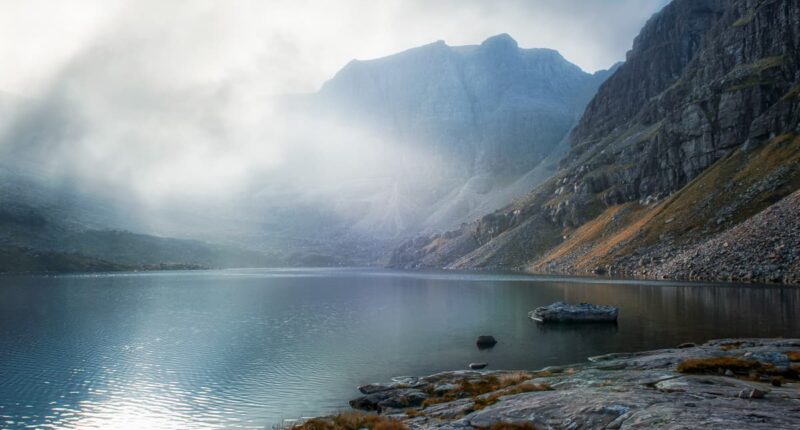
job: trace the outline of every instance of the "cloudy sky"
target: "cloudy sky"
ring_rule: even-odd
[[[490,35],[508,32],[524,47],[545,47],[557,49],[568,59],[589,71],[605,68],[622,58],[647,17],[662,7],[668,0],[293,0],[246,0],[228,1],[194,0],[157,1],[143,0],[74,0],[58,2],[47,0],[0,0],[0,90],[33,97],[42,91],[78,58],[92,52],[108,56],[108,62],[122,59],[129,51],[137,57],[139,73],[156,74],[162,83],[183,85],[216,84],[227,81],[248,82],[267,92],[313,91],[352,58],[370,59],[441,39],[450,45],[478,43]]]
[[[4,99],[26,100],[24,114],[0,124],[0,148],[37,149],[32,158],[54,173],[78,176],[107,190],[116,184],[149,201],[164,201],[175,193],[228,193],[245,183],[262,183],[251,172],[262,173],[286,164],[297,130],[288,128],[270,103],[271,95],[315,91],[350,60],[380,57],[439,40],[452,45],[476,44],[493,35],[508,32],[523,47],[557,48],[567,59],[590,71],[606,68],[623,58],[644,22],[668,0],[226,0],[0,0],[0,109]],[[334,148],[337,154],[364,153],[364,144],[355,145],[350,131],[324,132],[312,127],[322,138],[302,137],[318,145],[307,150],[316,154]],[[347,136],[335,145],[330,135]],[[333,161],[325,166],[344,165]]]

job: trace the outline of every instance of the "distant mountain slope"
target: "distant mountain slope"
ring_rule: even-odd
[[[488,39],[479,46],[450,47],[441,41],[376,60],[351,62],[324,85],[318,95],[320,100],[348,116],[354,115],[388,131],[394,137],[409,145],[419,145],[436,149],[433,153],[459,168],[457,172],[467,177],[480,174],[518,175],[526,172],[539,163],[566,134],[602,81],[565,60],[558,52],[547,49],[521,49],[509,35],[502,34]]]
[[[405,267],[440,266],[455,268],[526,268],[533,271],[580,273],[595,272],[643,276],[762,280],[797,279],[791,261],[783,261],[768,273],[755,266],[763,261],[757,255],[739,261],[751,265],[723,273],[701,267],[690,273],[674,269],[675,253],[693,250],[700,262],[709,249],[698,244],[707,243],[800,187],[797,136],[800,131],[800,6],[797,2],[761,0],[674,0],[646,24],[623,65],[603,84],[570,136],[570,151],[557,175],[512,205],[451,233],[414,239],[401,246],[392,257],[393,265]],[[798,229],[798,219],[785,219],[784,229]]]
[[[5,245],[0,245],[0,274],[47,273],[94,272],[110,272],[135,269],[133,267],[116,264],[106,261],[77,254],[73,254],[51,251],[44,251]]]
[[[0,272],[50,272],[144,270],[178,268],[261,267],[286,263],[276,257],[228,246],[215,245],[198,241],[159,237],[110,229],[135,228],[135,221],[122,215],[123,210],[94,197],[81,193],[78,189],[35,176],[30,169],[22,171],[0,167],[0,268]]]
[[[194,240],[166,238],[115,230],[88,230],[65,237],[62,245],[55,248],[67,252],[100,257],[105,260],[134,267],[189,266],[208,268],[251,267],[266,267],[284,263],[277,258],[260,253],[230,246],[217,245]]]
[[[449,46],[441,41],[383,58],[366,61],[352,61],[323,86],[319,93],[305,99],[301,106],[322,116],[367,127],[384,141],[424,155],[424,159],[377,177],[369,178],[371,185],[359,190],[357,201],[362,210],[354,215],[356,231],[368,234],[394,237],[458,226],[511,201],[553,174],[563,152],[558,148],[588,102],[609,72],[587,73],[563,58],[558,52],[547,49],[521,49],[508,34],[500,34],[474,46]]]

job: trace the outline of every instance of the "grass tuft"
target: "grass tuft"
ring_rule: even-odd
[[[792,352],[787,352],[786,354],[790,361],[797,362],[795,361],[800,361],[800,351],[790,351]]]
[[[800,97],[800,85],[794,85],[781,99],[782,101],[793,100],[799,97]]]
[[[755,13],[752,14],[748,15],[747,15],[740,18],[736,21],[733,23],[733,27],[742,27],[747,25],[751,23],[755,17]]]
[[[527,372],[521,371],[501,375],[498,378],[499,385],[506,386],[518,384],[527,380],[531,379],[531,375]]]
[[[499,376],[490,375],[477,380],[464,379],[457,383],[455,388],[447,392],[427,398],[422,404],[423,409],[429,406],[465,398],[472,398],[476,411],[496,402],[499,397],[507,395],[519,394],[525,392],[551,390],[550,386],[546,384],[540,384],[522,383],[532,378],[528,372],[516,372]]]
[[[712,358],[689,359],[683,361],[678,364],[677,369],[680,373],[709,373],[716,372],[720,369],[725,370],[730,370],[734,372],[747,372],[751,370],[757,369],[761,366],[759,362],[751,360],[746,360],[733,357],[710,357]]]
[[[410,418],[414,418],[422,416],[425,416],[425,414],[419,410],[414,408],[408,408],[404,410],[404,413]]]
[[[321,418],[313,418],[290,428],[293,430],[357,430],[361,429],[378,430],[408,430],[407,426],[399,421],[375,414],[369,414],[352,411],[348,411],[334,416]]]
[[[742,346],[742,342],[732,342],[730,343],[725,343],[720,345],[720,349],[724,351],[729,351],[734,349],[738,349]]]

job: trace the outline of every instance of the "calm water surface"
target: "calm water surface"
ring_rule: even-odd
[[[800,336],[800,288],[602,281],[505,275],[401,272],[351,269],[315,270],[257,270],[39,277],[0,277],[0,428],[83,428],[146,429],[169,428],[267,428],[281,420],[345,409],[358,384],[386,380],[399,375],[420,375],[465,367],[470,361],[488,361],[491,368],[535,369],[550,365],[583,361],[588,355],[668,347],[684,342],[736,336]],[[543,327],[526,318],[528,310],[559,300],[620,305],[622,310],[617,326]],[[500,342],[492,351],[477,351],[473,340],[480,334],[493,334]]]

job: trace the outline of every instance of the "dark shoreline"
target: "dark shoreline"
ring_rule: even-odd
[[[691,279],[680,277],[669,278],[659,277],[640,276],[616,273],[610,274],[597,274],[589,272],[576,272],[572,273],[559,271],[545,272],[520,269],[480,268],[466,269],[428,268],[401,268],[387,267],[387,269],[405,272],[433,273],[496,274],[517,275],[524,276],[561,278],[565,279],[593,281],[598,283],[605,282],[620,282],[633,283],[639,281],[651,283],[682,283],[695,285],[700,284],[740,286],[785,287],[800,287],[800,283],[771,282],[755,280],[733,280],[717,278],[701,279]]]
[[[211,267],[188,265],[167,265],[163,267],[127,267],[109,270],[81,270],[5,271],[0,271],[0,277],[23,276],[48,276],[94,274],[152,273],[180,271],[254,270],[294,269],[298,270],[313,269],[371,269],[413,274],[458,274],[507,275],[558,280],[567,280],[590,283],[628,283],[635,284],[641,282],[651,284],[729,286],[744,287],[785,288],[795,288],[800,287],[800,283],[791,283],[712,279],[661,278],[641,276],[629,276],[617,274],[609,275],[602,275],[584,272],[578,273],[526,271],[522,269],[518,270],[485,268],[473,269],[421,268],[408,269],[378,266],[286,266],[242,267]]]

